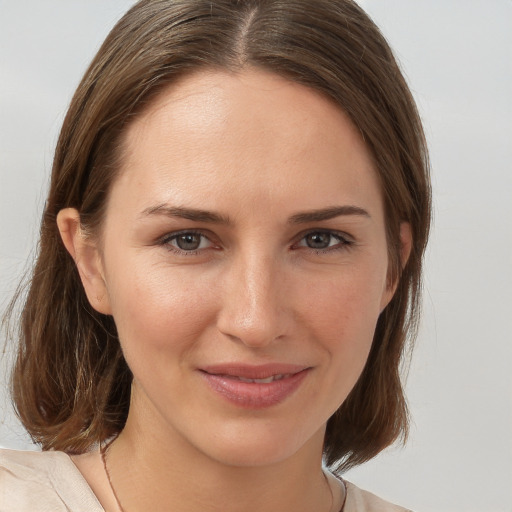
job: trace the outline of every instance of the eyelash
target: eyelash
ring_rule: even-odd
[[[306,239],[310,235],[328,235],[333,239],[337,240],[337,243],[333,246],[329,246],[322,249],[317,249],[306,246],[300,246],[312,251],[316,254],[325,254],[338,251],[345,251],[351,249],[355,243],[353,239],[346,233],[324,229],[313,229],[301,234],[294,246]]]
[[[171,245],[171,242],[178,239],[178,237],[185,235],[189,235],[198,236],[202,238],[206,239],[212,243],[209,237],[202,232],[193,230],[185,230],[176,232],[169,234],[165,236],[159,241],[159,245],[165,246],[169,251],[179,255],[188,256],[192,256],[197,255],[204,249],[184,250],[177,247]]]
[[[300,234],[292,246],[292,248],[301,248],[308,249],[316,254],[325,254],[337,251],[350,250],[355,244],[354,239],[345,233],[324,229],[314,229]],[[207,248],[201,248],[190,250],[184,250],[172,245],[171,242],[178,239],[179,236],[188,235],[198,236],[207,240],[213,244],[209,237],[200,231],[190,230],[182,230],[184,231],[174,232],[163,237],[158,243],[158,245],[165,246],[169,251],[181,256],[195,256]],[[304,245],[298,246],[298,244],[304,240],[310,235],[322,235],[325,234],[338,241],[336,245],[327,247],[322,249],[317,249]]]

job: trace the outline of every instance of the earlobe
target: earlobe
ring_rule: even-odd
[[[75,208],[67,208],[60,211],[57,216],[57,225],[64,245],[76,264],[85,291],[88,299],[92,307],[101,314],[111,314],[110,302],[108,296],[100,253],[96,243],[84,234],[80,224],[80,214]]]

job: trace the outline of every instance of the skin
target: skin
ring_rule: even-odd
[[[326,480],[320,467],[326,422],[351,391],[366,362],[378,317],[391,299],[395,288],[388,281],[388,260],[383,203],[371,157],[354,125],[330,100],[305,87],[260,70],[247,69],[235,74],[202,71],[186,78],[165,91],[128,129],[124,142],[125,154],[121,171],[112,188],[100,237],[86,238],[80,230],[78,211],[69,209],[59,212],[58,223],[64,243],[76,262],[89,300],[95,309],[115,318],[123,351],[134,376],[132,401],[126,427],[108,451],[108,468],[124,510],[167,510],[170,502],[176,511],[339,511],[344,493],[338,483]],[[198,370],[208,365],[233,362],[254,365],[272,362],[297,364],[309,369],[299,388],[277,404],[259,409],[239,407],[212,390]],[[97,452],[73,458],[106,510],[117,510]],[[213,211],[223,222],[170,216],[169,207]],[[299,214],[346,206],[353,209],[325,220],[297,218]],[[180,248],[176,232],[193,232],[189,240],[200,245],[194,250]],[[410,230],[405,222],[401,227],[403,263],[410,249]]]

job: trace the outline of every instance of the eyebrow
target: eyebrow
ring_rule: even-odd
[[[171,217],[175,217],[198,222],[221,224],[229,225],[231,222],[229,218],[219,214],[210,211],[198,209],[181,207],[176,207],[163,204],[147,208],[142,212],[141,217],[156,215],[161,215]]]
[[[345,206],[336,206],[315,210],[297,213],[289,218],[289,223],[294,224],[299,224],[329,220],[341,216],[361,216],[371,218],[370,214],[362,208],[355,206],[347,205]]]
[[[231,220],[227,217],[217,213],[200,209],[170,206],[166,204],[161,204],[156,206],[150,207],[142,211],[141,217],[156,215],[161,215],[169,217],[175,217],[198,222],[228,225],[232,224]],[[293,215],[288,219],[288,223],[293,224],[300,224],[323,221],[335,218],[341,216],[361,216],[371,218],[370,214],[361,207],[351,206],[338,206],[302,212]]]

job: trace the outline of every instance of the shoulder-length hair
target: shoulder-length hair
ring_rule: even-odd
[[[18,415],[35,442],[44,448],[79,453],[121,431],[128,413],[132,377],[123,357],[112,317],[99,314],[89,305],[73,260],[66,251],[57,230],[56,217],[61,208],[72,207],[79,210],[82,228],[93,235],[101,226],[108,194],[119,168],[121,139],[129,125],[165,87],[187,74],[204,68],[237,71],[249,66],[270,71],[322,93],[347,113],[372,153],[384,200],[389,260],[389,281],[398,284],[394,297],[379,318],[371,350],[364,371],[347,399],[328,421],[324,451],[326,463],[343,470],[370,459],[400,437],[405,438],[408,427],[407,409],[400,378],[401,363],[418,321],[422,263],[430,222],[430,197],[429,168],[424,134],[415,104],[389,46],[371,19],[352,0],[140,0],[113,28],[85,74],[71,102],[55,151],[50,189],[42,220],[39,251],[19,325],[19,349],[12,377],[12,393]],[[413,242],[411,254],[403,269],[400,262],[400,222],[410,222]],[[15,315],[11,306],[11,325]]]

